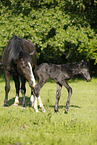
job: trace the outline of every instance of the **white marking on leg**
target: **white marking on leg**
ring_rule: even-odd
[[[16,96],[14,105],[17,106],[19,105],[19,98],[20,97]]]
[[[37,97],[35,95],[34,100],[35,98],[34,103],[34,109],[37,111],[35,112],[40,112],[38,111],[37,102]]]
[[[40,94],[38,97],[39,106],[42,108],[43,112],[47,112],[46,111],[44,108],[42,101],[40,97]]]
[[[32,104],[31,106],[33,106],[34,100],[34,96],[32,94],[30,100]]]
[[[32,69],[31,63],[29,61],[28,64],[30,68],[31,79],[33,82],[33,86],[34,88],[36,84],[34,76]]]

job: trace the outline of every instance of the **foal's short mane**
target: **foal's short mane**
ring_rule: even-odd
[[[59,65],[61,64],[55,66],[60,66],[58,67],[62,66],[61,67],[74,68],[79,67],[85,62],[77,63],[79,62],[76,62],[72,63],[63,64]],[[52,65],[53,65],[53,64],[52,63]]]
[[[64,66],[71,67],[75,68],[73,67],[79,67],[83,65],[84,64],[86,64],[86,62],[82,61],[84,62],[77,63],[79,62],[70,63],[64,64]]]

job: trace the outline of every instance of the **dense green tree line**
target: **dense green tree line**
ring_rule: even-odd
[[[1,0],[0,3],[0,55],[2,55],[4,49],[7,43],[11,37],[15,34],[22,38],[25,38],[31,40],[35,45],[37,49],[37,58],[39,63],[43,62],[64,63],[68,61],[68,62],[79,61],[83,59],[88,60],[93,60],[93,63],[97,64],[97,21],[96,17],[97,11],[97,0],[89,0],[85,1],[81,0],[66,0],[68,1],[60,0],[10,0],[4,1],[6,0]]]

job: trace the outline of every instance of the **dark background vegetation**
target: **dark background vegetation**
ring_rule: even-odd
[[[58,63],[56,64],[78,61],[85,60],[89,61],[90,65],[91,72],[94,76],[96,74],[97,66],[97,20],[96,16],[97,12],[97,0],[65,0],[67,1],[61,0],[1,0],[0,3],[0,60],[2,57],[3,51],[10,38],[15,34],[19,36],[20,38],[24,38],[28,39],[32,41],[36,47],[37,51],[37,58],[38,64],[45,62]]]

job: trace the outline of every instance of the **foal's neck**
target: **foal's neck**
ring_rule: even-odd
[[[72,66],[71,71],[72,69],[72,76],[79,74],[81,74],[81,70],[79,66],[80,65],[75,65],[77,66]]]

